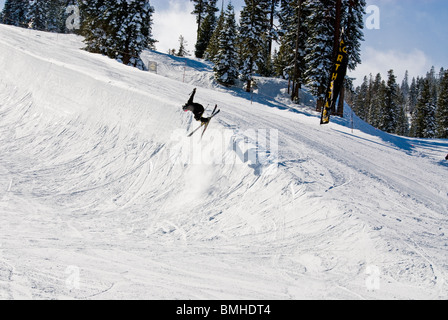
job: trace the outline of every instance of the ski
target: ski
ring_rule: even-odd
[[[220,110],[216,111],[217,107],[217,105],[216,105],[212,112],[211,116],[209,118],[209,122],[206,124],[202,134],[202,137],[204,133],[207,128],[209,123],[210,123],[210,120],[220,112]],[[201,125],[189,134],[188,135],[187,137],[190,137],[200,129],[204,126],[203,122]]]
[[[211,114],[213,116],[215,113],[217,109],[217,105],[216,104]]]
[[[219,110],[215,112],[210,116],[209,120],[205,126],[205,127],[202,133],[201,138],[205,135],[204,134],[208,127],[212,118],[217,115],[220,111],[221,110]]]
[[[200,129],[202,128],[203,124],[201,124],[200,127],[197,128],[189,134],[188,133],[188,137],[190,137]]]

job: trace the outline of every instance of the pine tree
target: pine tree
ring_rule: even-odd
[[[2,20],[1,18],[2,23],[9,25],[17,26],[21,27],[25,27],[27,22],[27,18],[28,0],[6,0],[4,7],[2,11]]]
[[[269,55],[270,55],[272,51],[273,41],[277,41],[279,36],[275,27],[274,22],[275,18],[277,15],[277,7],[281,0],[270,0],[269,3],[270,7],[269,16],[269,29],[268,36],[267,38],[269,42],[268,45],[268,51]]]
[[[266,0],[252,1],[254,0],[245,0],[245,5],[241,11],[239,39],[239,43],[243,50],[240,57],[242,62],[241,64],[240,79],[246,83],[245,87],[247,92],[251,91],[252,82],[254,81],[253,75],[266,65],[266,37],[269,24],[267,17],[267,12],[268,4]]]
[[[14,0],[15,1],[7,0],[14,4],[16,15],[15,13],[17,23],[13,25],[28,27],[37,30],[55,32],[63,33],[66,32],[66,23],[67,17],[66,12],[67,6],[78,2],[75,0]]]
[[[422,81],[422,89],[418,99],[418,101],[413,113],[412,120],[411,130],[410,132],[411,136],[421,138],[431,138],[435,137],[436,132],[435,131],[435,108],[432,102],[432,93],[430,80],[431,79],[427,78]]]
[[[117,10],[121,10],[122,16],[117,15],[115,22],[116,31],[115,44],[121,52],[115,58],[123,62],[123,64],[139,68],[140,69],[145,69],[143,62],[140,58],[140,54],[143,50],[148,48],[155,42],[152,38],[151,28],[152,22],[152,15],[154,11],[153,7],[151,7],[148,0],[117,0]]]
[[[356,96],[354,103],[353,110],[356,114],[358,116],[363,120],[367,120],[369,102],[368,101],[368,97],[369,83],[367,77],[365,75],[362,85],[357,89]]]
[[[435,68],[433,65],[428,73],[427,72],[426,78],[429,82],[431,95],[431,103],[436,104],[438,91],[438,82],[436,78],[436,75]]]
[[[396,105],[397,105],[395,117],[396,121],[395,132],[395,134],[402,136],[407,136],[408,134],[408,118],[406,112],[407,108],[407,104],[405,96],[400,86],[398,85],[395,87],[397,88]]]
[[[274,76],[276,77],[280,77],[283,79],[290,79],[289,75],[288,64],[289,59],[288,58],[288,54],[285,49],[286,47],[281,45],[278,51],[276,48],[274,49],[273,60],[273,68]]]
[[[195,48],[196,48],[195,53],[196,58],[203,58],[206,50],[212,37],[216,27],[217,21],[216,14],[219,10],[216,6],[217,0],[209,0],[206,7],[206,15],[200,26],[200,28],[198,32],[198,36]]]
[[[216,27],[210,40],[207,48],[204,54],[203,58],[210,61],[215,62],[219,49],[220,37],[224,27],[225,14],[225,10],[222,10],[217,23]]]
[[[238,77],[238,71],[236,63],[237,61],[237,53],[235,47],[237,35],[237,30],[234,11],[234,8],[230,2],[225,13],[222,30],[220,33],[219,38],[218,51],[216,56],[214,69],[215,75],[215,79],[220,83],[227,86],[234,84]]]
[[[191,13],[197,16],[196,20],[197,22],[198,27],[197,30],[197,36],[199,39],[199,33],[201,28],[202,22],[206,14],[208,4],[208,0],[189,0],[194,3],[194,11]]]
[[[274,63],[275,64],[276,74],[292,81],[292,87],[291,100],[298,102],[299,90],[304,82],[305,62],[304,58],[306,47],[306,41],[308,36],[306,24],[306,18],[309,13],[305,0],[282,0],[279,14],[280,28],[278,32],[280,39],[280,50]]]
[[[410,86],[409,85],[409,74],[408,70],[406,70],[404,78],[401,85],[401,90],[403,94],[404,98],[406,102],[407,105],[409,101]]]
[[[445,74],[445,71],[443,67],[442,68],[441,67],[437,76],[437,90],[438,88],[437,92],[438,96],[442,93],[441,92],[442,81]]]
[[[176,56],[180,57],[184,57],[189,56],[189,53],[187,49],[186,48],[187,43],[182,35],[180,35],[179,40],[179,47],[177,51]]]
[[[280,10],[278,14],[279,26],[278,34],[280,38],[280,47],[274,60],[275,70],[275,75],[280,76],[286,79],[290,79],[292,76],[293,61],[295,57],[295,36],[297,32],[297,20],[295,6],[294,4],[296,0],[282,0]]]
[[[387,85],[385,81],[386,80],[382,80],[380,84],[379,88],[374,99],[376,105],[377,111],[376,118],[374,122],[374,126],[379,129],[381,130],[385,130],[384,121],[385,116],[385,112],[387,108],[386,106],[387,94]]]
[[[68,5],[71,1],[61,0],[51,0],[48,6],[47,21],[47,25],[46,30],[52,32],[64,33],[66,30],[66,21],[65,12]]]
[[[47,14],[48,14],[50,8],[51,0],[30,0],[28,3],[26,20],[31,29],[44,31],[48,29],[48,18]]]
[[[329,73],[331,69],[333,61],[334,34],[335,18],[335,0],[309,0],[308,4],[311,11],[311,13],[307,20],[307,24],[309,35],[307,42],[307,50],[305,60],[307,67],[305,73],[306,82],[314,96],[316,96],[318,100],[317,110],[321,110],[325,96],[325,89],[329,82]]]
[[[436,133],[436,137],[444,139],[448,139],[448,71],[442,74],[440,79],[439,94],[437,104],[437,109],[436,116],[437,122]]]
[[[424,138],[435,138],[436,136],[436,131],[437,127],[436,120],[436,106],[433,104],[428,104],[427,107],[427,114],[425,119],[425,123],[426,127],[424,131]]]
[[[345,96],[345,100],[349,105],[353,105],[353,103],[355,95],[355,89],[353,81],[356,79],[350,77],[346,77],[346,81],[344,82]]]
[[[409,88],[408,105],[408,112],[410,115],[413,111],[417,103],[418,95],[418,90],[417,83],[415,78],[413,78],[411,84]]]
[[[107,2],[103,0],[90,0],[88,1],[82,1],[79,3],[81,12],[83,16],[80,33],[84,36],[84,42],[86,46],[85,50],[90,52],[103,54],[106,55],[108,51],[108,37],[113,32],[108,22],[111,12]]]
[[[366,2],[365,0],[339,0],[336,5],[338,6],[341,2],[340,24],[339,28],[343,28],[345,41],[347,46],[348,58],[348,64],[347,68],[350,70],[355,70],[357,65],[361,63],[361,42],[364,41],[364,35],[363,33]],[[343,85],[340,94],[336,115],[343,117],[344,113],[344,104],[345,86]],[[340,33],[335,30],[334,47],[334,53],[333,60],[336,57],[339,46],[339,39],[335,37]],[[336,19],[335,28],[338,28],[338,19]],[[343,82],[344,83],[347,81],[348,77],[346,77]],[[338,8],[335,13],[338,14]]]
[[[440,83],[444,76],[445,72],[444,68],[442,66],[439,72],[439,77],[438,75],[439,79],[439,83]]]
[[[373,126],[377,128],[379,124],[381,103],[384,101],[384,95],[383,82],[379,73],[375,76],[375,80],[371,82],[371,97],[369,107],[369,111],[367,117],[367,122]]]
[[[409,133],[408,118],[406,114],[406,111],[404,107],[400,107],[398,110],[397,117],[398,123],[397,121],[397,126],[395,130],[395,134],[402,136],[408,136]]]
[[[364,0],[343,0],[342,3],[343,7],[343,11],[341,19],[341,26],[344,28],[346,39],[345,39],[349,48],[348,52],[349,56],[349,61],[348,70],[356,70],[357,65],[361,63],[361,44],[364,40],[363,27],[364,29],[364,17],[365,13],[366,1]]]
[[[274,40],[278,38],[277,33],[275,29],[274,22],[274,18],[276,11],[276,7],[279,1],[280,0],[262,0],[257,2],[259,7],[260,7],[263,26],[264,31],[261,36],[264,42],[263,48],[263,62],[258,65],[258,71],[261,76],[269,77],[273,75],[272,45]]]
[[[392,70],[388,70],[388,79],[387,84],[384,89],[385,100],[381,102],[380,117],[378,127],[379,129],[389,133],[394,133],[396,129],[397,125],[397,114],[398,110],[397,101],[397,89],[396,78]]]
[[[82,2],[82,8],[84,16],[84,20],[82,32],[85,37],[86,49],[91,52],[104,54],[127,65],[139,68],[144,70],[144,65],[139,56],[141,51],[152,46],[156,42],[152,37],[151,31],[153,7],[151,7],[148,0],[93,0]]]

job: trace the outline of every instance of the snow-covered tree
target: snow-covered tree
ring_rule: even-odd
[[[305,60],[306,66],[305,76],[306,82],[314,95],[318,97],[318,102],[317,109],[320,110],[323,105],[325,94],[325,90],[328,86],[330,82],[330,70],[338,54],[340,37],[342,31],[344,31],[344,37],[348,52],[348,69],[353,70],[361,62],[360,55],[361,43],[363,40],[363,34],[362,30],[364,25],[363,20],[366,4],[365,0],[306,0],[305,7],[311,11],[306,20],[306,28],[309,33],[307,39]],[[343,110],[338,110],[338,114],[343,114]]]
[[[215,29],[203,57],[205,59],[214,62],[218,53],[221,34],[224,27],[225,14],[225,10],[222,10]]]
[[[291,75],[291,65],[294,58],[294,51],[295,47],[294,42],[294,33],[298,31],[294,26],[296,21],[295,16],[296,11],[293,4],[294,0],[282,0],[281,3],[280,9],[278,13],[279,26],[278,33],[280,40],[280,47],[274,60],[275,70],[275,74],[284,78],[289,79]]]
[[[318,97],[318,111],[323,105],[323,101],[325,97],[325,89],[329,82],[329,73],[333,63],[334,32],[335,20],[335,0],[309,0],[308,5],[310,9],[310,14],[308,17],[307,26],[309,34],[307,41],[307,50],[305,58],[306,66],[305,76],[306,82],[314,96]]]
[[[48,13],[50,9],[51,0],[29,0],[28,4],[26,20],[29,27],[35,30],[47,30],[48,26]]]
[[[428,73],[427,72],[426,78],[429,82],[431,95],[431,103],[436,104],[438,91],[438,82],[436,76],[435,68],[433,65]]]
[[[417,103],[418,95],[418,91],[417,82],[415,78],[416,77],[414,77],[411,82],[411,84],[409,88],[408,103],[408,112],[411,113],[412,113]]]
[[[269,4],[267,0],[261,0],[257,1],[249,0],[245,0],[245,5],[241,11],[239,37],[239,44],[242,49],[240,58],[242,62],[241,64],[240,75],[241,80],[246,83],[245,88],[247,92],[251,91],[252,82],[254,81],[254,74],[266,65],[267,40],[266,40],[269,27],[268,12]]]
[[[396,78],[392,70],[388,70],[388,79],[386,87],[384,89],[385,96],[385,100],[381,102],[380,107],[380,116],[379,121],[378,128],[386,132],[390,133],[394,133],[396,129],[397,125],[397,114],[398,110],[397,101],[397,87]]]
[[[365,13],[366,1],[364,0],[342,0],[342,6],[341,27],[344,28],[345,39],[347,43],[349,48],[348,52],[349,56],[349,60],[348,69],[353,71],[361,61],[361,45],[364,40],[363,27],[364,29],[364,17]]]
[[[393,70],[389,71],[387,84],[381,80],[381,74],[376,75],[375,80],[364,78],[362,85],[355,89],[353,101],[353,110],[363,119],[375,127],[388,132],[404,136],[408,135],[421,138],[448,138],[448,73],[442,69],[437,77],[432,67],[425,77],[413,78],[410,86],[405,84],[409,82],[406,75],[401,86],[397,85]],[[402,88],[409,91],[407,100]],[[368,105],[368,113],[363,112]]]
[[[277,11],[277,7],[279,4],[281,0],[270,0],[269,3],[270,9],[268,15],[269,21],[269,25],[268,38],[267,36],[268,42],[268,53],[270,54],[272,53],[273,41],[277,41],[279,36],[276,29],[274,22],[275,18],[278,17]]]
[[[272,49],[274,40],[278,39],[278,35],[274,23],[274,19],[276,15],[276,10],[279,0],[266,0],[264,1],[258,1],[258,5],[259,5],[263,12],[262,16],[264,25],[263,28],[265,31],[262,35],[264,43],[263,49],[264,51],[262,54],[264,55],[263,62],[258,65],[258,73],[263,76],[268,77],[273,76],[273,68]]]
[[[136,67],[140,69],[144,69],[144,65],[140,57],[140,53],[154,44],[151,31],[153,7],[151,7],[148,0],[115,0],[116,6],[115,6],[117,14],[111,21],[116,29],[115,37],[113,37],[115,47],[118,48],[117,52],[116,59],[122,61],[126,65]]]
[[[385,91],[384,89],[385,85],[382,79],[380,74],[378,73],[375,78],[372,82],[371,87],[371,97],[369,107],[369,111],[367,117],[367,122],[375,127],[379,127],[379,124],[381,105],[385,98]]]
[[[215,71],[215,79],[220,83],[227,86],[229,85],[233,85],[238,78],[237,55],[236,47],[237,31],[233,4],[229,3],[224,14],[223,26],[219,35],[218,51],[215,60],[214,73]]]
[[[85,50],[90,52],[103,54],[106,55],[108,51],[108,38],[112,31],[112,30],[108,23],[109,17],[111,13],[108,7],[108,3],[103,0],[82,0],[80,3],[80,9],[83,16],[80,33],[84,36],[84,42],[86,46]]]
[[[424,138],[431,138],[435,137],[436,133],[435,114],[435,107],[432,102],[432,93],[430,79],[427,78],[423,80],[423,84],[421,92],[419,96],[418,101],[413,113],[412,120],[412,124],[410,132],[411,136],[415,137]]]
[[[356,97],[355,97],[352,109],[356,114],[358,116],[362,119],[365,120],[367,119],[369,102],[368,100],[369,90],[369,82],[366,75],[365,75],[362,85],[356,89]]]
[[[127,65],[139,68],[144,70],[144,65],[139,56],[141,51],[154,45],[155,41],[152,37],[151,30],[153,9],[148,0],[84,0],[81,7],[83,11],[84,19],[82,30],[83,35],[85,36],[86,50],[97,53],[102,53]]]
[[[399,105],[397,112],[397,125],[395,129],[395,134],[402,136],[407,136],[409,133],[409,127],[408,122],[409,124],[408,117],[406,111],[406,107],[403,105]]]
[[[436,131],[436,135],[438,138],[447,139],[448,137],[448,71],[441,76],[439,88],[439,94],[437,103],[436,120],[437,118]]]
[[[355,91],[353,102],[353,111],[362,119],[376,127],[384,131],[404,136],[408,134],[408,119],[405,108],[405,102],[400,87],[396,82],[396,77],[391,69],[388,74],[388,79],[387,83],[382,80],[379,73],[373,81],[371,74],[369,79],[366,75],[362,84]]]
[[[409,74],[408,70],[406,70],[404,78],[401,85],[401,90],[403,94],[403,96],[407,106],[409,105],[409,95],[410,91],[409,78]]]
[[[305,61],[304,59],[306,47],[306,42],[308,35],[306,24],[306,18],[309,12],[304,0],[282,0],[279,15],[280,27],[278,32],[280,39],[280,47],[279,52],[274,62],[277,75],[284,77],[292,81],[292,93],[291,98],[297,101],[299,89],[304,81]]]
[[[27,18],[27,14],[28,4],[29,0],[6,0],[4,7],[2,11],[2,17],[1,19],[2,23],[10,25],[19,26],[23,27],[26,26]]]
[[[47,17],[47,22],[46,31],[62,33],[66,33],[66,19],[67,21],[66,10],[68,5],[73,3],[73,1],[61,0],[52,0],[49,1]]]
[[[185,57],[190,55],[189,51],[186,49],[187,43],[185,39],[182,35],[180,35],[179,40],[179,47],[177,51],[176,56],[181,57]]]
[[[216,27],[217,22],[216,13],[220,10],[216,6],[217,0],[209,0],[206,6],[205,17],[200,25],[200,27],[195,48],[195,56],[198,58],[203,58],[206,50],[212,37]]]

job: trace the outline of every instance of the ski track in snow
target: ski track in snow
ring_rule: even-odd
[[[44,33],[0,25],[0,156],[0,299],[409,299],[446,299],[448,294],[447,271],[448,165],[442,160],[448,151],[448,141],[402,138],[381,133],[357,119],[353,132],[347,119],[334,119],[329,126],[319,126],[318,114],[308,108],[290,105],[282,91],[286,84],[279,79],[260,79],[258,92],[251,96],[239,90],[222,89],[213,83],[210,65],[198,60],[172,57],[156,52],[143,52],[144,60],[158,62],[158,74],[139,71],[103,57],[82,51],[82,39],[76,36]],[[258,166],[244,162],[222,137],[232,136],[235,141],[255,143],[260,130],[278,130],[278,152],[278,167]],[[198,136],[187,140],[184,135],[197,125],[181,108],[194,87],[198,88],[196,99],[210,109],[217,103],[222,111],[214,120],[201,144]],[[274,136],[268,134],[266,141],[261,141],[260,151],[272,156]],[[206,162],[210,154],[226,161]],[[380,270],[377,276],[368,270]]]

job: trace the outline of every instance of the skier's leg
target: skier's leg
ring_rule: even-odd
[[[197,103],[193,103],[194,109],[193,114],[194,112],[195,118],[197,121],[201,121],[200,120],[204,112],[205,111],[203,106]]]
[[[202,117],[200,119],[202,125],[203,123],[203,125],[208,123],[210,120],[210,118],[206,118]]]

